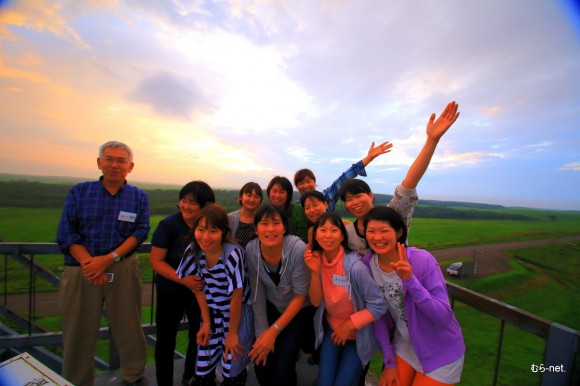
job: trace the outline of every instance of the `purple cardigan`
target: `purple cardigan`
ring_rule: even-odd
[[[409,280],[402,280],[403,286],[405,311],[408,319],[408,326],[410,341],[426,374],[458,359],[466,352],[461,329],[450,306],[446,284],[439,266],[435,259],[428,251],[411,247],[406,247],[407,256],[414,275]],[[396,367],[395,355],[389,338],[396,326],[388,311],[373,324],[375,336],[382,350],[385,367]],[[363,256],[363,262],[370,268],[371,253]]]

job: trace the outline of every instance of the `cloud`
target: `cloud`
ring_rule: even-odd
[[[293,157],[305,163],[311,162],[312,157],[316,155],[306,148],[295,147],[285,148],[285,153],[292,157]]]
[[[424,180],[427,190],[445,189],[469,196],[474,189],[491,189],[499,194],[545,195],[545,185],[558,186],[558,196],[576,190],[572,180],[553,170],[578,170],[578,163],[572,161],[577,152],[580,91],[575,80],[580,72],[580,51],[577,30],[566,18],[560,3],[513,0],[501,5],[485,0],[435,2],[361,1],[266,1],[260,0],[207,2],[140,0],[107,0],[43,1],[23,0],[4,3],[0,17],[0,130],[7,146],[27,144],[31,147],[11,164],[22,163],[33,155],[47,171],[49,158],[38,147],[79,158],[113,135],[131,144],[139,155],[136,173],[151,181],[204,177],[214,186],[234,187],[245,179],[264,179],[273,174],[292,175],[298,168],[313,167],[322,187],[367,154],[370,142],[392,141],[394,151],[378,158],[368,167],[369,179],[379,172],[381,180],[400,181],[425,142],[425,126],[431,113],[439,114],[450,99],[459,102],[461,117],[440,142],[429,167],[438,171],[436,184],[427,171]],[[52,166],[62,174],[70,170],[63,161]],[[35,140],[21,140],[23,134]],[[534,175],[544,169],[541,179]]]
[[[565,170],[580,171],[580,162],[572,162],[574,163],[570,163],[566,164],[557,170]]]
[[[200,114],[211,110],[211,104],[202,93],[193,80],[184,78],[168,72],[162,72],[141,81],[133,92],[129,95],[130,100],[148,105],[155,111],[163,115],[167,115],[186,120],[190,118],[196,113]]]
[[[29,71],[15,68],[8,67],[4,65],[0,58],[0,77],[7,78],[12,78],[22,80],[33,83],[37,83],[46,82],[50,79],[45,75],[41,73],[33,71]]]
[[[61,38],[72,42],[78,49],[87,50],[91,48],[90,46],[65,19],[61,4],[48,0],[21,0],[10,3],[0,14],[0,24],[4,23],[8,25],[30,28],[41,32],[47,31]]]

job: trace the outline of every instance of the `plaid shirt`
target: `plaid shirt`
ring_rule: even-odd
[[[76,185],[69,191],[58,228],[57,242],[65,256],[65,265],[78,265],[78,261],[69,254],[69,247],[73,244],[79,244],[84,246],[92,256],[103,255],[109,253],[119,246],[130,236],[135,236],[140,245],[147,239],[150,228],[148,199],[146,194],[143,190],[127,184],[115,195],[111,195],[101,184],[102,176],[99,181],[84,182]]]
[[[344,182],[351,180],[358,176],[367,176],[365,169],[361,160],[353,165],[339,176],[331,185],[322,192],[328,204],[328,212],[333,212],[339,197],[340,188]]]

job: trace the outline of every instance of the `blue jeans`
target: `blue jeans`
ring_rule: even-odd
[[[333,343],[331,336],[334,330],[324,321],[324,337],[320,347],[320,358],[319,369],[318,386],[356,386],[363,372],[363,367],[357,352],[355,340],[348,340],[344,346],[339,346]]]

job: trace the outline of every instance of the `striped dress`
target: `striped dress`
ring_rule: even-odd
[[[177,271],[180,278],[190,275],[199,276],[204,280],[204,289],[210,313],[211,323],[211,335],[205,347],[199,346],[196,367],[196,374],[202,376],[213,372],[218,362],[222,362],[223,373],[224,377],[235,377],[244,370],[249,361],[248,354],[252,344],[253,334],[253,313],[251,308],[250,291],[247,274],[247,266],[245,260],[243,248],[235,244],[225,243],[219,261],[211,268],[207,267],[204,251],[194,251],[191,244],[186,250]],[[242,303],[242,313],[238,330],[239,340],[243,347],[243,356],[234,361],[231,353],[224,359],[225,339],[229,331],[230,321],[230,304],[233,291],[240,288],[243,290]]]

